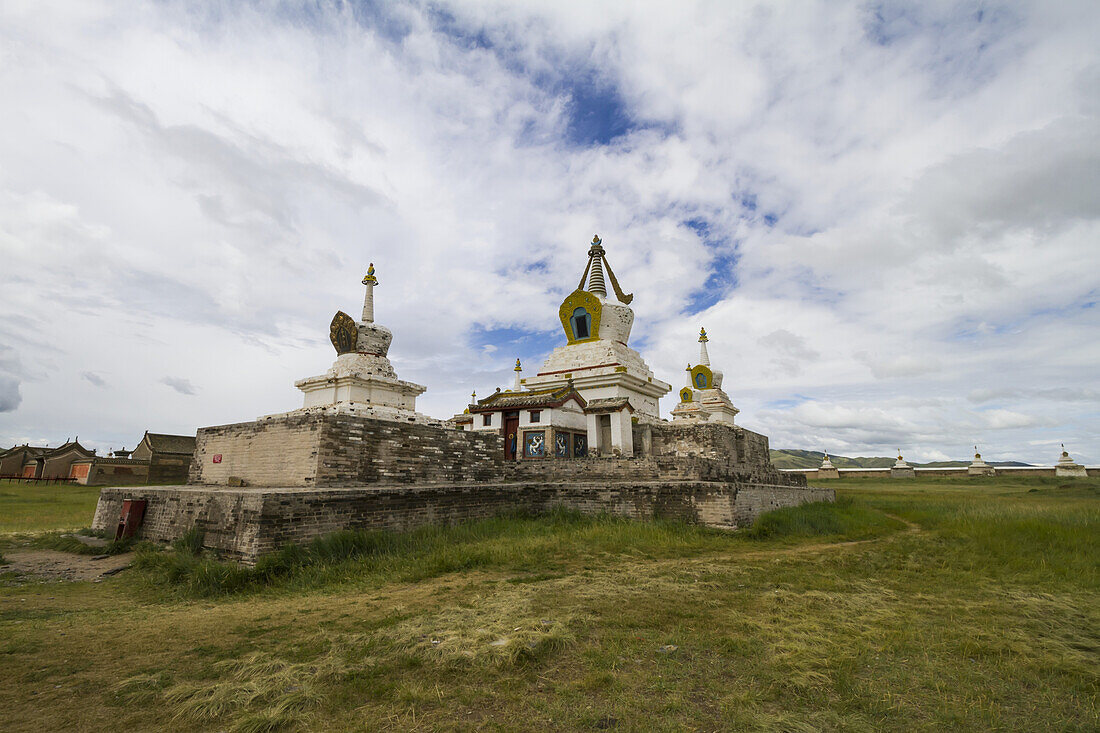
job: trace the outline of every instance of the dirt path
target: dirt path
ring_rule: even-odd
[[[12,572],[42,580],[73,581],[95,581],[105,576],[119,572],[129,566],[134,553],[127,553],[105,557],[82,555],[51,550],[5,550],[3,554],[8,564],[0,565],[0,572]]]

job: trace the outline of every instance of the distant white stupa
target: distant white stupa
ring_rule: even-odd
[[[981,455],[978,451],[978,447],[975,445],[975,452],[973,461],[968,467],[967,473],[972,476],[977,475],[995,475],[995,468],[984,462]]]
[[[891,467],[891,478],[915,478],[915,469],[905,461],[899,449],[897,459],[893,467]]]
[[[1062,452],[1058,462],[1055,467],[1055,475],[1058,477],[1087,477],[1087,471],[1083,465],[1075,463],[1066,450],[1064,444],[1062,444]]]
[[[698,364],[687,366],[687,384],[679,391],[680,401],[671,413],[674,422],[719,422],[733,424],[739,411],[722,388],[724,375],[722,371],[712,370],[707,349],[708,337],[704,328],[701,327],[698,340],[700,345]]]

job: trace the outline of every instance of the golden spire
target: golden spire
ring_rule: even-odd
[[[375,268],[372,262],[371,264],[370,262],[368,270],[362,281],[362,284],[367,285],[377,285],[378,281],[375,275]]]
[[[701,328],[700,331],[699,341],[702,342],[707,342],[708,338],[706,333],[705,328]]]
[[[522,371],[521,362],[519,358],[517,358],[514,370],[518,372]]]

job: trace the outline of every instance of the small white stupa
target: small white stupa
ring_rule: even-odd
[[[399,379],[387,355],[393,337],[390,330],[374,322],[374,288],[379,284],[372,262],[362,282],[366,289],[361,321],[357,321],[339,310],[330,323],[330,340],[338,355],[331,368],[324,374],[299,380],[294,385],[304,393],[303,410],[324,409],[363,417],[426,424],[437,424],[441,421],[414,411],[416,397],[426,391],[426,387]]]
[[[895,464],[890,468],[891,478],[915,478],[915,469],[905,461],[899,449],[898,455]]]
[[[820,479],[839,478],[839,471],[831,462],[829,455],[826,451],[821,465],[818,470],[816,478]]]
[[[975,452],[973,461],[968,467],[967,471],[968,475],[973,476],[977,475],[980,476],[984,475],[989,476],[995,475],[995,471],[994,467],[984,462],[977,446],[975,446]]]
[[[1087,477],[1087,470],[1083,465],[1075,463],[1066,450],[1064,444],[1062,444],[1062,452],[1058,462],[1055,467],[1055,473],[1056,477]]]
[[[705,328],[701,328],[699,338],[700,350],[698,363],[694,366],[689,363],[687,367],[687,384],[679,391],[680,403],[670,412],[674,422],[718,422],[734,424],[736,415],[739,411],[732,403],[728,395],[722,390],[723,372],[712,370],[707,347],[708,339]]]
[[[524,380],[521,377],[522,369],[521,360],[517,357],[514,369],[515,375],[513,390],[511,391],[517,392],[521,391]]]

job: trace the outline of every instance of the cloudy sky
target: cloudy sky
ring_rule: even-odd
[[[144,431],[191,433],[199,426],[242,421],[300,406],[293,380],[325,371],[334,357],[326,329],[337,308],[357,316],[367,262],[377,266],[376,315],[396,333],[390,354],[401,377],[429,386],[419,409],[442,418],[462,410],[470,394],[509,385],[516,356],[531,370],[562,340],[556,305],[577,284],[592,234],[598,232],[637,314],[632,340],[661,379],[680,385],[701,325],[744,426],[770,435],[772,446],[931,460],[968,457],[977,442],[986,458],[1050,463],[1062,441],[1077,459],[1100,464],[1100,4],[1093,2],[642,3],[544,2],[421,3],[9,1],[0,6],[0,445],[56,443],[74,435],[93,448],[132,447]]]

